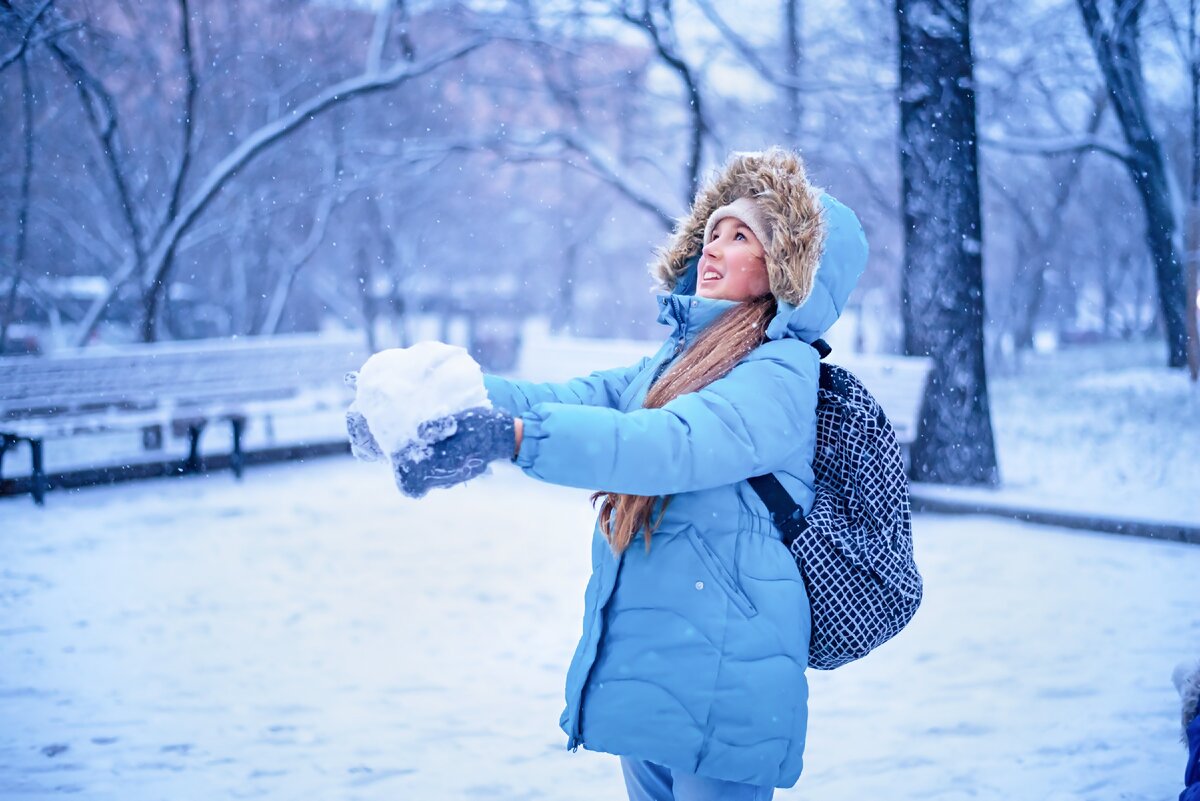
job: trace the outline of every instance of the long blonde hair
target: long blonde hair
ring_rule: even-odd
[[[776,311],[777,303],[771,294],[740,303],[721,314],[682,355],[679,359],[650,389],[643,403],[643,408],[660,408],[681,395],[699,390],[725,375],[752,350],[764,341],[766,328]],[[600,491],[591,496],[592,503],[603,497],[599,513],[600,527],[615,554],[623,553],[639,530],[644,530],[646,547],[649,552],[651,535],[661,523],[671,497],[665,497],[658,519],[651,523],[651,517],[657,497],[604,492]]]

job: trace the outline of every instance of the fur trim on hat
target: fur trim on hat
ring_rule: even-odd
[[[766,227],[771,231],[770,244],[764,243],[770,290],[777,299],[800,306],[811,293],[825,238],[825,228],[819,191],[808,182],[802,159],[796,154],[777,147],[762,152],[735,154],[697,195],[688,216],[680,220],[665,247],[658,252],[651,271],[661,288],[671,292],[685,271],[688,260],[702,250],[706,224],[713,212],[740,198],[754,198]]]
[[[1186,743],[1186,731],[1189,724],[1197,715],[1200,704],[1200,662],[1195,663],[1181,663],[1175,668],[1172,679],[1181,697],[1182,707],[1182,718],[1183,738]]]
[[[701,240],[706,246],[712,237],[712,231],[721,220],[732,217],[738,220],[751,229],[755,236],[765,249],[770,245],[772,238],[772,232],[763,219],[755,200],[747,197],[735,199],[732,203],[715,210],[709,217]]]

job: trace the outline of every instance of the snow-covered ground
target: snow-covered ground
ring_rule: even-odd
[[[989,387],[1003,486],[998,496],[1011,503],[1125,518],[1171,521],[1200,527],[1200,390],[1189,382],[1186,371],[1165,369],[1161,344],[1123,343],[1029,356],[1021,374],[991,378]]]
[[[252,469],[240,485],[224,474],[53,493],[42,510],[19,498],[0,502],[0,798],[29,800],[69,794],[92,799],[606,799],[623,798],[616,761],[607,755],[567,752],[557,726],[565,670],[579,630],[592,516],[585,492],[542,485],[504,464],[494,475],[414,502],[397,494],[385,469],[344,458]],[[1169,677],[1175,662],[1200,656],[1197,598],[1200,547],[1044,528],[982,518],[918,516],[916,552],[927,581],[927,601],[908,631],[867,659],[830,673],[811,672],[812,704],[806,770],[795,790],[777,793],[779,799],[1016,799],[1168,801],[1180,791],[1184,752],[1178,741],[1178,705]]]

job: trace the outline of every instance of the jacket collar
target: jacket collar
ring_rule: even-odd
[[[658,322],[671,326],[671,337],[681,336],[691,341],[725,311],[737,305],[736,301],[700,297],[692,295],[676,294],[662,294],[657,297],[659,308]]]

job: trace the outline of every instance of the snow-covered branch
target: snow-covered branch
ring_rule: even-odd
[[[194,53],[191,42],[190,27],[190,9],[187,0],[177,0],[180,16],[179,37],[185,77],[184,107],[181,121],[182,141],[179,161],[172,183],[172,188],[166,214],[163,221],[164,225],[177,214],[183,188],[192,159],[195,108],[199,85]]]
[[[1120,145],[1089,135],[1080,135],[1054,138],[994,137],[980,137],[980,144],[1009,152],[1035,155],[1052,156],[1074,153],[1097,152],[1107,155],[1128,164],[1133,157],[1131,153]]]
[[[20,36],[20,42],[11,52],[0,59],[0,73],[18,60],[22,58],[35,39],[33,35],[34,31],[42,17],[52,4],[54,0],[43,0],[30,17],[23,20],[25,27],[24,31]]]
[[[480,143],[480,147],[499,153],[512,163],[536,161],[561,163],[595,178],[610,186],[635,205],[650,213],[666,230],[671,230],[677,221],[659,202],[637,187],[612,156],[604,152],[602,147],[577,135],[566,132],[553,132],[535,141],[523,142],[509,138],[488,143]]]
[[[855,84],[830,81],[811,81],[784,74],[772,68],[760,54],[761,50],[732,28],[716,9],[710,0],[694,0],[695,4],[739,57],[766,81],[777,87],[804,93],[827,92],[874,95],[895,93],[897,86],[889,84]]]
[[[285,116],[262,126],[248,136],[212,169],[167,225],[146,260],[142,283],[149,292],[162,286],[169,270],[173,253],[183,235],[228,182],[236,176],[261,153],[331,109],[357,97],[393,88],[415,78],[422,76],[443,65],[461,58],[482,46],[486,40],[480,37],[444,51],[418,64],[401,63],[381,73],[360,75],[333,85],[293,109]],[[77,340],[81,346],[85,342],[105,309],[119,290],[139,270],[139,261],[129,260],[110,281],[108,293],[94,301],[81,323]]]

